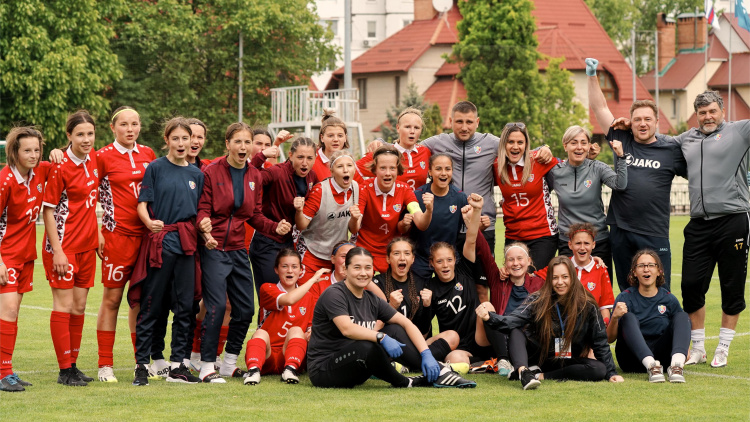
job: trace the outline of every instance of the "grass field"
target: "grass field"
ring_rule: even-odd
[[[706,363],[686,370],[687,384],[648,384],[645,374],[624,374],[626,382],[621,384],[568,382],[562,383],[547,381],[536,391],[522,391],[518,382],[510,382],[495,375],[468,375],[478,383],[476,390],[437,389],[395,390],[380,381],[370,380],[362,386],[351,390],[325,390],[313,388],[305,374],[298,386],[282,384],[277,376],[264,377],[261,384],[253,387],[242,385],[241,380],[230,379],[227,384],[177,385],[155,380],[146,388],[131,387],[134,366],[130,339],[127,327],[125,303],[121,308],[118,334],[115,346],[115,372],[120,381],[117,385],[94,382],[84,389],[56,385],[57,365],[49,331],[49,319],[52,302],[50,290],[45,280],[40,257],[35,270],[35,290],[24,297],[19,319],[19,334],[14,357],[14,367],[21,376],[35,385],[22,394],[0,394],[0,421],[26,420],[37,421],[67,419],[90,420],[211,420],[218,419],[281,420],[506,420],[544,419],[549,420],[749,420],[750,416],[750,321],[746,312],[741,319],[731,349],[728,368],[712,369]],[[96,377],[97,353],[95,319],[101,299],[101,284],[97,281],[97,286],[90,291],[83,342],[77,365],[90,376]],[[707,348],[709,360],[717,343],[720,318],[720,298],[718,281],[716,277],[707,299]],[[683,232],[688,217],[673,217],[671,230],[674,293],[681,299],[680,287]]]

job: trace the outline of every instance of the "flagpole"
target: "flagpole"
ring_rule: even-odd
[[[728,93],[727,116],[727,121],[733,121],[731,114],[733,110],[732,106],[732,37],[733,30],[730,24],[729,37],[729,61],[728,66],[729,70],[728,75]],[[734,15],[733,9],[734,1],[730,1],[730,14]]]
[[[708,29],[706,29],[706,43],[704,51],[704,80],[705,90],[708,90],[707,79],[707,75],[708,53],[709,44],[708,35],[709,37]],[[704,14],[708,15],[708,10],[704,10]],[[696,18],[698,14],[698,9],[696,6]]]

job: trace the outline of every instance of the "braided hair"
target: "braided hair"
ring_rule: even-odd
[[[409,319],[412,320],[418,311],[421,298],[417,289],[415,280],[410,269],[407,273],[407,295],[411,304],[410,315]],[[391,267],[389,266],[385,274],[385,279],[383,289],[386,298],[389,298],[391,293],[395,290]],[[395,243],[406,242],[410,247],[413,254],[415,247],[414,243],[410,238],[404,237],[395,237],[388,243],[386,251],[389,257]]]

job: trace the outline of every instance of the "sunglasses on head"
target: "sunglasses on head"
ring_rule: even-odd
[[[510,122],[512,123],[507,123],[505,126],[506,128],[511,129],[515,127],[520,128],[518,129],[524,130],[526,127],[524,123],[522,122]]]

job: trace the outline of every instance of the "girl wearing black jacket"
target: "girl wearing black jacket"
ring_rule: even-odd
[[[531,296],[509,316],[501,316],[486,310],[490,305],[482,304],[476,309],[477,314],[491,328],[509,335],[509,345],[511,361],[517,371],[510,376],[518,375],[524,390],[537,388],[543,379],[553,379],[587,381],[598,381],[606,378],[612,382],[622,382],[623,378],[617,374],[607,340],[606,327],[598,311],[598,306],[592,296],[588,295],[579,281],[570,259],[563,256],[553,258],[549,264],[550,271],[542,288]],[[596,360],[587,358],[589,348],[593,350]],[[539,366],[529,367],[529,360],[537,361]]]

